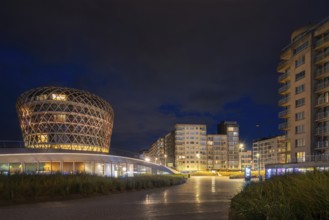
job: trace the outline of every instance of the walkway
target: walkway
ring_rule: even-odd
[[[171,220],[180,219],[228,219],[228,211],[230,204],[230,199],[241,190],[244,180],[230,180],[226,177],[193,177],[185,184],[163,189],[159,189],[125,193],[74,200],[33,204],[5,207],[0,207],[0,213],[1,219],[12,220],[23,220],[27,219],[40,220],[84,220],[121,219],[127,220],[134,219],[167,219]]]

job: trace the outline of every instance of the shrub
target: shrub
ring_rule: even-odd
[[[181,175],[146,175],[133,177],[119,178],[102,177],[84,174],[68,175],[57,174],[51,175],[38,175],[16,174],[9,176],[0,176],[0,201],[4,202],[6,201],[19,202],[23,201],[44,200],[55,198],[61,198],[72,195],[77,195],[87,196],[95,194],[107,194],[115,192],[120,192],[126,190],[137,190],[158,187],[163,187],[185,183],[186,179]]]
[[[295,174],[280,176],[276,176],[264,182],[253,182],[246,186],[244,190],[238,194],[232,199],[231,204],[232,215],[234,215],[234,219],[329,219],[329,172],[314,172],[316,173]]]

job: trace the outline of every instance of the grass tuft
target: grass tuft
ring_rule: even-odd
[[[329,172],[313,172],[315,173],[297,174],[293,174],[281,176],[275,176],[264,182],[252,182],[244,188],[245,189],[234,197],[231,202],[231,218],[234,219],[329,219]]]
[[[164,187],[181,184],[186,182],[186,178],[182,175],[143,175],[134,177],[116,178],[104,177],[84,174],[68,175],[57,174],[51,175],[38,175],[16,174],[9,176],[0,176],[0,203],[6,204],[7,203],[42,201],[46,200],[59,199],[74,195],[88,196],[93,195],[101,195],[125,191],[146,189],[160,187]]]

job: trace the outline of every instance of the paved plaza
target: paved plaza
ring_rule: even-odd
[[[0,211],[1,219],[12,220],[22,220],[27,219],[32,220],[72,220],[77,219],[82,220],[123,219],[127,220],[134,219],[168,219],[172,220],[177,219],[228,219],[228,211],[230,204],[230,199],[242,189],[245,180],[231,180],[226,177],[191,177],[186,184],[165,188],[123,193],[118,194],[73,200],[54,202],[48,202],[4,207],[0,207]]]

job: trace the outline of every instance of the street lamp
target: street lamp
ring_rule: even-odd
[[[150,158],[148,157],[146,157],[145,160],[146,162],[150,162]]]
[[[167,154],[164,155],[165,161],[165,166],[167,166]]]
[[[256,156],[258,159],[258,176],[260,182],[262,179],[260,173],[260,154],[258,153],[257,152]]]
[[[242,168],[242,163],[241,165],[242,161],[241,159],[242,153],[242,152],[244,149],[244,145],[245,144],[241,143],[239,145],[240,154],[239,152],[239,159],[240,171]]]
[[[157,162],[158,158],[156,156],[155,158],[155,164],[157,164]]]
[[[200,154],[198,154],[200,153],[196,154],[196,156],[198,159],[198,171],[200,168]]]

